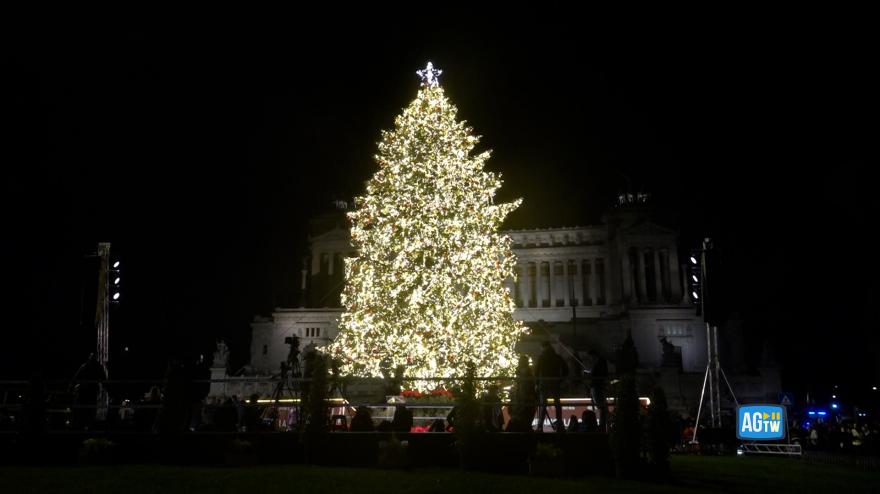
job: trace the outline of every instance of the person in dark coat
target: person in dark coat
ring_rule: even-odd
[[[375,429],[372,419],[370,409],[365,406],[359,406],[356,410],[354,417],[352,419],[350,429],[353,432],[373,432]]]
[[[504,419],[500,399],[498,386],[492,383],[481,397],[480,403],[482,415],[481,419],[484,429],[489,432],[498,432],[502,430],[504,425]]]
[[[516,371],[516,382],[513,390],[510,411],[511,418],[507,425],[506,430],[510,432],[527,432],[532,430],[532,423],[535,418],[537,400],[536,383],[530,366],[528,357],[520,354]]]
[[[407,407],[401,405],[396,407],[392,423],[393,431],[399,433],[409,433],[413,426],[414,421],[413,414]]]

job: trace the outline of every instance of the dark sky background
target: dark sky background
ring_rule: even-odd
[[[94,265],[82,257],[99,241],[110,241],[124,268],[124,302],[112,310],[113,348],[131,347],[127,356],[117,352],[115,365],[130,375],[159,376],[167,360],[211,353],[216,336],[228,340],[236,364],[245,363],[252,316],[295,303],[307,218],[326,209],[331,199],[362,193],[362,184],[374,171],[375,142],[419,88],[415,71],[430,59],[443,71],[443,86],[493,155],[487,167],[504,175],[501,199],[524,197],[524,205],[508,220],[510,228],[595,224],[630,180],[633,189],[649,191],[679,225],[684,248],[712,235],[722,251],[727,302],[745,318],[752,347],[771,342],[790,389],[820,388],[838,380],[877,380],[877,326],[870,310],[877,299],[873,173],[869,173],[877,134],[877,82],[870,30],[829,19],[802,22],[792,19],[695,23],[565,16],[531,17],[512,22],[479,24],[334,22],[314,23],[303,17],[278,26],[227,23],[133,24],[82,24],[15,30],[6,34],[3,97],[3,316],[0,340],[0,377],[21,377],[38,368],[51,375],[71,375],[93,347]]]

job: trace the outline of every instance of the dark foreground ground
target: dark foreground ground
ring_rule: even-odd
[[[302,465],[226,468],[137,465],[106,467],[20,467],[0,466],[0,493],[32,492],[110,492],[129,494],[145,492],[167,494],[179,492],[232,492],[263,493],[267,492],[416,494],[423,493],[459,494],[468,492],[491,493],[623,493],[684,492],[777,493],[784,492],[853,494],[863,492],[880,492],[880,472],[868,472],[850,467],[809,464],[799,459],[678,456],[673,458],[674,481],[666,484],[617,480],[609,477],[595,476],[572,479],[555,479],[474,473],[445,469],[418,469],[410,471],[316,467]]]

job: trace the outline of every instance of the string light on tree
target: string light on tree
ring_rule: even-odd
[[[405,378],[463,378],[470,363],[478,376],[511,376],[516,363],[514,345],[527,329],[513,318],[514,303],[504,281],[513,275],[515,261],[510,238],[498,232],[504,219],[521,202],[494,204],[494,195],[501,185],[500,177],[483,169],[490,152],[471,155],[479,140],[463,122],[456,120],[457,109],[450,103],[437,79],[441,72],[429,62],[426,68],[417,72],[423,81],[416,97],[396,119],[393,131],[383,131],[376,158],[379,168],[367,184],[364,196],[357,198],[355,210],[350,213],[352,242],[358,254],[344,263],[346,284],[341,298],[345,309],[339,320],[340,331],[333,343],[321,349],[337,359],[344,374],[381,377],[383,368],[403,366]],[[438,388],[438,382],[425,380],[412,382],[409,387],[423,392]]]

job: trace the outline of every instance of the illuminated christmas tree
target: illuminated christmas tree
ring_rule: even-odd
[[[394,130],[383,132],[376,159],[380,168],[366,185],[366,194],[356,200],[356,210],[350,213],[352,242],[357,251],[356,257],[346,259],[342,314],[337,338],[323,350],[337,359],[344,374],[379,378],[383,371],[403,365],[405,378],[443,377],[462,378],[469,363],[473,365],[477,376],[510,376],[516,365],[514,346],[526,328],[512,317],[515,305],[504,281],[513,275],[515,260],[510,248],[510,238],[498,232],[503,220],[519,203],[494,204],[494,196],[502,181],[496,174],[482,170],[490,152],[470,156],[479,140],[464,123],[456,120],[456,111],[436,79],[441,73],[429,63],[426,69],[418,71],[423,83],[414,101],[396,118]],[[435,381],[406,381],[403,387],[426,391],[445,385]]]

